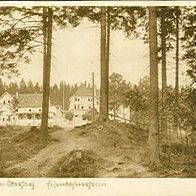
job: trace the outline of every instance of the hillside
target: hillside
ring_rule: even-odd
[[[129,124],[114,122],[116,121],[110,121],[103,123],[97,122],[80,127],[64,130],[66,129],[55,128],[50,130],[49,144],[45,147],[43,147],[39,139],[40,130],[15,130],[2,132],[0,143],[4,152],[2,155],[3,171],[2,176],[11,177],[135,177],[175,177],[185,176],[194,175],[194,168],[184,170],[185,163],[180,163],[180,158],[187,156],[186,152],[181,152],[179,148],[174,145],[172,146],[168,146],[162,145],[161,158],[163,164],[158,169],[150,167],[149,168],[147,154],[147,130],[139,129]],[[171,160],[175,158],[172,162]]]

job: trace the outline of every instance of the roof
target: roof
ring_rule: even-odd
[[[42,107],[42,94],[18,94],[18,99],[17,97],[18,102],[17,107],[20,108],[27,108],[31,107],[32,108],[38,108]]]
[[[85,86],[87,85],[82,84],[75,93],[74,96],[93,96],[93,92],[92,88],[88,87]]]
[[[14,96],[6,91],[0,96],[0,99],[7,95],[11,97],[12,97]]]

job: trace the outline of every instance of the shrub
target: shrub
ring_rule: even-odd
[[[82,115],[83,120],[93,121],[91,120],[93,120],[93,116],[94,114],[94,119],[97,119],[98,115],[98,113],[96,109],[97,108],[93,108],[87,112],[86,113]]]
[[[74,116],[75,115],[71,112],[66,112],[65,114],[65,118],[70,121],[72,121]]]

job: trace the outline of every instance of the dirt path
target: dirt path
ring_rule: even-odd
[[[108,139],[103,137],[101,139],[95,135],[85,135],[83,129],[77,129],[69,130],[63,129],[65,130],[59,130],[51,133],[52,142],[45,148],[40,151],[35,155],[24,162],[15,165],[7,169],[7,173],[11,173],[15,176],[32,177],[47,177],[49,171],[57,165],[60,159],[70,152],[74,150],[90,150],[96,153],[97,157],[104,161],[98,174],[97,177],[151,177],[155,175],[148,171],[148,169],[141,164],[141,153],[144,153],[143,148],[139,145],[134,145],[129,142],[124,142],[123,145],[114,146],[107,146]]]
[[[8,173],[14,173],[14,175],[22,176],[35,177],[45,177],[50,169],[54,167],[60,159],[60,158],[74,149],[86,149],[91,147],[93,145],[86,141],[84,141],[80,142],[76,135],[70,130],[60,130],[55,132],[51,134],[52,141],[47,147],[43,149],[37,154],[31,158],[24,162],[15,165],[10,168],[6,169]]]

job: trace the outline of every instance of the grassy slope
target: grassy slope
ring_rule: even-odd
[[[0,146],[1,144],[1,161],[4,171],[0,176],[23,177],[195,177],[195,147],[188,147],[178,144],[161,144],[161,164],[160,168],[152,168],[148,166],[147,145],[147,138],[148,132],[142,129],[139,129],[128,124],[120,123],[112,121],[102,123],[98,122],[69,130],[58,129],[50,131],[50,142],[44,149],[41,144],[40,139],[40,134],[39,130],[23,130],[1,129]]]

